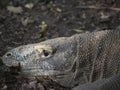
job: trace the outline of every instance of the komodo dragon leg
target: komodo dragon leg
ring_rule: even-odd
[[[83,85],[80,85],[72,89],[73,90],[120,90],[120,75],[118,75],[111,77],[111,78],[99,80],[92,83],[88,83]]]

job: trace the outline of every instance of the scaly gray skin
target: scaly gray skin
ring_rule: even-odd
[[[120,90],[120,75],[115,75],[107,79],[98,80],[92,83],[88,83],[83,85],[80,85],[72,89],[73,90]]]
[[[107,31],[102,31],[89,33],[79,34],[69,37],[64,37],[53,39],[47,40],[43,42],[35,44],[24,45],[11,50],[6,53],[3,57],[3,63],[10,67],[13,66],[20,66],[21,70],[20,69],[20,74],[27,77],[36,76],[44,76],[46,75],[61,85],[65,86],[66,87],[73,87],[78,84],[84,84],[89,82],[89,83],[94,81],[103,79],[104,78],[108,78],[114,75],[116,75],[120,73],[120,31],[109,31],[105,30]]]

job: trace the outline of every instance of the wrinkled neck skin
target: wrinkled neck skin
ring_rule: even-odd
[[[88,72],[91,72],[91,68],[88,70],[86,70],[89,65],[90,65],[91,61],[89,61],[88,55],[89,57],[90,53],[89,54],[91,46],[93,46],[93,43],[90,41],[92,37],[93,39],[94,35],[93,34],[93,38],[92,36],[91,38],[92,34],[91,35],[86,33],[82,34],[80,34],[72,36],[71,38],[74,37],[74,41],[76,41],[77,45],[76,43],[76,48],[75,52],[76,50],[75,58],[71,61],[73,61],[72,65],[69,70],[68,69],[65,73],[64,71],[64,74],[60,76],[60,80],[58,77],[57,80],[58,78],[57,82],[64,86],[69,87],[74,87],[75,85],[82,84],[89,82],[88,78],[89,76]]]
[[[95,63],[93,62],[95,58],[94,53],[95,55],[96,51],[97,46],[95,45],[99,44],[99,43],[101,39],[107,32],[100,32],[96,33],[90,33],[78,34],[71,37],[68,39],[74,39],[71,41],[75,41],[77,43],[75,47],[77,48],[73,51],[76,51],[75,56],[74,58],[68,60],[72,60],[73,61],[71,67],[66,71],[62,74],[55,77],[54,77],[55,79],[53,80],[55,80],[63,86],[70,87],[72,87],[78,84],[83,84],[88,82],[92,82],[92,65]],[[72,46],[74,46],[73,44]],[[96,49],[93,49],[94,48]]]
[[[100,43],[102,38],[104,38],[104,36],[109,32],[105,31],[100,31],[102,32],[88,33],[80,34],[72,36],[77,43],[76,48],[76,54],[74,60],[73,58],[73,63],[70,69],[64,74],[60,76],[60,80],[59,78],[55,78],[58,79],[57,82],[64,86],[70,87],[74,87],[75,85],[88,83],[89,82],[93,82],[96,78],[96,76],[93,76],[93,72],[96,70],[95,65],[94,65],[97,58],[96,53],[97,55],[98,51],[99,42]],[[97,78],[101,78],[100,76]],[[92,78],[95,77],[95,79]]]
[[[81,51],[81,54],[83,54],[85,49],[81,46],[84,46],[85,41],[84,40],[85,37],[83,37],[87,35],[85,34],[77,34],[71,37],[68,37],[68,41],[71,41],[72,42],[71,45],[72,46],[75,48],[71,50],[75,51],[68,57],[66,58],[70,58],[68,60],[72,62],[70,62],[71,64],[69,68],[69,69],[64,68],[64,72],[60,74],[55,76],[51,76],[51,78],[61,85],[67,87],[72,87],[80,83],[80,82],[83,83],[84,83],[85,79],[84,81],[82,70],[82,68],[79,73],[79,71],[78,67],[79,69],[80,57],[81,56],[79,50]],[[77,76],[80,75],[82,76]]]

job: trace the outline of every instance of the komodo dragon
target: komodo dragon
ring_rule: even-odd
[[[20,68],[20,75],[28,77],[35,76],[48,76],[59,84],[66,87],[74,87],[78,85],[78,84],[80,85],[72,90],[102,90],[104,89],[101,89],[102,87],[106,86],[105,90],[120,90],[120,75],[119,77],[120,71],[120,31],[114,30],[106,30],[104,31],[100,31],[89,33],[87,33],[77,34],[70,37],[63,37],[47,40],[39,43],[20,46],[7,52],[2,58],[4,64],[10,67],[14,67],[19,66]],[[111,88],[110,89],[111,85],[116,87],[115,88]],[[92,86],[92,89],[88,88]],[[99,86],[99,88],[97,87],[95,86]],[[85,88],[83,89],[83,87],[87,87]],[[114,75],[119,75],[117,76]]]

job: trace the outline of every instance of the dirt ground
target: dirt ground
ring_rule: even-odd
[[[18,46],[26,44],[40,42],[47,39],[65,36],[70,36],[76,33],[87,32],[110,29],[120,29],[120,0],[1,0],[0,3],[0,58],[7,51]],[[22,80],[17,80],[14,76],[10,75],[8,74],[10,73],[4,74],[3,71],[4,68],[1,62],[0,73],[1,71],[0,78],[0,88],[3,90],[23,90],[19,88],[20,84],[25,82],[27,81],[26,79]],[[47,90],[70,90],[68,89],[58,85],[54,82],[50,80],[45,80],[47,81],[41,82],[46,89]],[[12,12],[8,6],[18,7],[22,7],[22,11],[17,12],[13,11]],[[30,3],[32,3],[33,7],[31,6],[30,8]]]

